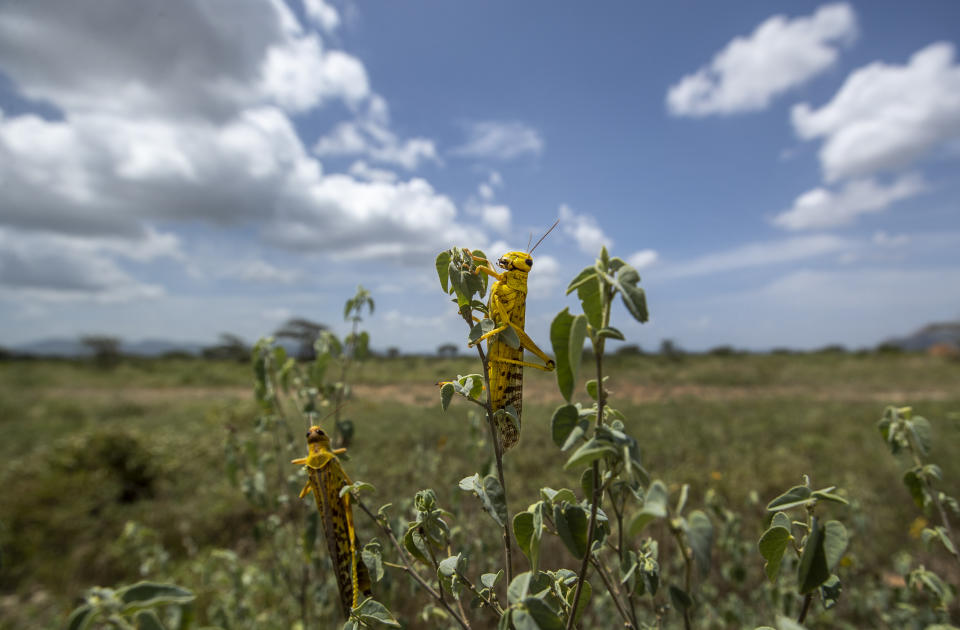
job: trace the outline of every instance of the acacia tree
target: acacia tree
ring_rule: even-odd
[[[280,339],[290,339],[298,344],[297,358],[304,360],[313,360],[316,356],[314,344],[323,332],[329,330],[326,325],[303,318],[291,318],[280,328],[273,335]]]

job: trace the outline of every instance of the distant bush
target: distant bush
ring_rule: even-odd
[[[708,350],[708,354],[714,356],[732,356],[737,355],[742,353],[729,345],[721,345]]]
[[[613,353],[618,356],[640,356],[645,354],[641,347],[637,344],[625,344],[616,349],[617,350]]]

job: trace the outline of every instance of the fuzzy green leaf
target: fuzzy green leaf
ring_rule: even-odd
[[[569,402],[573,393],[575,378],[571,364],[570,349],[570,337],[575,317],[566,308],[558,313],[551,323],[550,338],[556,362],[556,375],[558,387],[565,399]]]
[[[830,574],[827,563],[824,544],[824,527],[818,523],[816,518],[813,518],[813,525],[804,545],[799,564],[797,581],[799,590],[803,595],[813,591],[827,580]]]
[[[791,534],[789,529],[779,526],[772,526],[763,534],[758,543],[758,547],[759,551],[766,561],[764,569],[767,576],[771,582],[775,583],[778,577],[783,555],[791,539]]]
[[[811,496],[812,492],[808,486],[795,486],[771,501],[766,508],[769,511],[778,511],[806,505],[812,502]]]
[[[448,270],[451,259],[451,254],[449,250],[438,253],[435,261],[435,265],[439,280],[444,293],[449,293],[448,283],[449,274]]]
[[[572,554],[578,559],[582,559],[587,552],[588,547],[587,543],[588,515],[585,509],[578,505],[572,504],[566,504],[562,506],[554,506],[554,522],[558,535]]]
[[[710,520],[702,510],[693,510],[685,522],[685,530],[689,544],[693,552],[694,559],[700,571],[701,576],[705,577],[709,572],[711,561],[711,553],[713,541],[713,526]]]
[[[844,526],[840,521],[832,520],[825,523],[824,537],[823,542],[825,559],[827,568],[831,570],[836,567],[843,555],[848,543],[848,537],[847,532]]]
[[[123,610],[124,614],[129,614],[138,610],[161,605],[182,604],[192,601],[195,597],[192,592],[176,585],[143,581],[118,590],[119,597],[124,604]]]
[[[136,624],[137,630],[166,630],[166,628],[157,615],[155,611],[151,609],[138,612],[136,616]]]

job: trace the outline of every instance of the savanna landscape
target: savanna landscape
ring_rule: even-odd
[[[196,593],[193,614],[200,625],[220,623],[224,627],[295,627],[299,620],[294,592],[274,573],[278,541],[268,533],[273,518],[304,519],[312,507],[287,495],[288,506],[245,500],[231,444],[260,451],[272,471],[266,435],[256,429],[263,412],[254,399],[254,374],[248,362],[186,358],[123,358],[115,365],[100,368],[91,360],[6,360],[0,366],[3,429],[2,574],[4,627],[60,627],[87,587],[149,580],[176,583]],[[850,540],[838,569],[845,589],[836,607],[811,615],[809,628],[921,627],[919,619],[957,619],[956,603],[905,582],[908,570],[922,564],[955,585],[959,566],[942,548],[925,549],[919,530],[938,516],[917,508],[900,479],[909,462],[891,456],[875,426],[886,405],[910,405],[931,421],[935,437],[928,457],[941,465],[945,492],[954,491],[959,474],[960,364],[954,359],[899,352],[845,352],[829,349],[822,352],[762,354],[729,352],[666,355],[615,351],[607,360],[609,398],[623,413],[651,477],[664,480],[672,496],[687,483],[691,501],[709,513],[716,529],[711,572],[698,589],[697,627],[733,628],[775,619],[779,608],[756,545],[768,518],[765,504],[808,474],[815,486],[836,485],[849,505],[831,506],[830,513],[845,524]],[[465,401],[456,400],[443,412],[436,381],[477,371],[477,358],[368,357],[352,363],[343,415],[356,427],[345,466],[354,479],[372,483],[377,491],[362,498],[371,506],[393,501],[394,516],[410,519],[414,493],[432,487],[440,504],[454,512],[452,539],[471,555],[471,572],[496,571],[499,540],[476,500],[456,484],[489,463],[489,438]],[[521,445],[503,457],[512,510],[522,510],[542,486],[579,488],[578,473],[561,470],[566,457],[551,440],[551,413],[562,401],[553,374],[527,369]],[[375,590],[407,627],[448,627],[449,618],[422,616],[430,603],[403,578],[389,573]],[[677,560],[664,526],[654,525],[647,532],[660,541],[664,580]],[[546,540],[540,562],[545,568],[570,564],[562,544]],[[325,595],[310,616],[321,627],[336,627],[337,614]],[[589,627],[614,627],[608,604],[599,597]],[[662,593],[642,604],[647,619],[669,601]],[[373,521],[356,516],[361,540],[377,536]],[[293,557],[302,560],[297,540],[285,540]],[[480,614],[478,628],[494,622]],[[343,357],[328,369],[338,374]]]

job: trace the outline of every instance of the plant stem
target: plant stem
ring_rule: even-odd
[[[577,608],[583,585],[588,570],[596,522],[598,505],[602,497],[602,490],[600,482],[599,462],[595,459],[592,463],[592,487],[591,510],[587,535],[587,549],[579,570],[577,584],[571,606],[571,613],[566,626],[566,630],[572,630],[574,623],[574,612]],[[606,397],[603,385],[603,355],[605,343],[605,338],[595,336],[595,332],[591,332],[591,342],[594,350],[597,378],[597,415],[594,430],[596,434],[596,427],[603,423],[603,416]],[[601,323],[604,328],[609,325],[610,307],[613,295],[613,291],[607,283],[601,281],[603,293]]]
[[[636,627],[635,622],[631,620],[619,599],[617,595],[618,591],[612,583],[607,575],[600,561],[595,558],[591,560],[597,572],[611,596],[613,602],[624,622],[624,629],[633,629]],[[571,609],[571,616],[573,616],[575,611]]]
[[[489,363],[481,344],[477,343],[476,348],[482,365],[484,384],[487,394],[484,406],[491,435],[491,441],[493,448],[499,481],[502,489],[507,516],[503,525],[503,539],[505,562],[508,586],[513,579],[512,547],[510,531],[511,520],[507,495],[507,487],[503,470],[502,455],[502,448],[493,417],[493,411],[490,396]],[[468,326],[472,328],[472,311],[460,313]]]
[[[402,569],[408,573],[423,589],[447,611],[464,630],[470,630],[470,625],[466,618],[448,604],[441,594],[431,587],[427,581],[412,567],[405,550],[399,542],[389,524],[381,522],[358,497],[354,495],[355,502],[388,538],[400,557],[403,563]],[[391,564],[389,566],[400,566]]]
[[[939,496],[939,492],[934,489],[927,475],[922,475],[921,478],[928,495],[934,503],[937,509],[942,522],[945,534],[952,544],[953,550],[948,550],[959,563],[960,561],[960,551],[957,546],[948,517],[947,513],[940,500]],[[923,469],[923,462],[920,457],[912,435],[908,429],[905,433],[909,444],[911,453],[916,467]]]
[[[617,520],[618,540],[618,546],[617,550],[621,565],[625,559],[627,551],[624,546],[623,525],[623,510],[624,504],[618,505],[612,490],[608,490],[611,499],[611,503]],[[629,605],[630,619],[633,627],[637,627],[636,608],[635,604],[634,589],[629,589],[627,595],[627,600]],[[633,579],[640,579],[636,577]]]
[[[798,617],[797,622],[801,624],[803,623],[809,610],[813,597],[813,591],[805,595],[800,613]]]
[[[579,570],[577,574],[578,577],[573,600],[571,604],[571,613],[566,626],[566,630],[571,630],[574,625],[574,613],[577,608],[581,594],[583,584],[589,567],[589,563],[592,552],[592,545],[595,528],[600,486],[599,481],[599,463],[595,460],[592,464],[592,470],[593,488],[591,502],[591,510],[587,534],[587,548]]]

